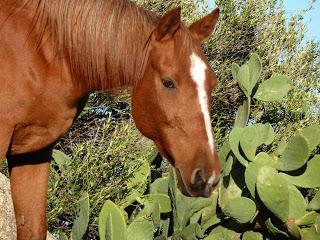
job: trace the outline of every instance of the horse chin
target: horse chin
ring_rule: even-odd
[[[189,191],[188,192],[188,188],[185,184],[183,178],[179,169],[177,168],[176,167],[176,172],[178,183],[178,187],[180,191],[181,191],[183,195],[190,197],[192,197],[195,195],[193,194]]]

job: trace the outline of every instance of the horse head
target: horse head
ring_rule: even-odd
[[[221,168],[218,158],[216,146],[212,132],[210,117],[211,92],[216,83],[216,77],[209,65],[201,49],[201,42],[211,34],[219,17],[219,9],[215,9],[208,15],[187,27],[181,22],[180,13],[180,8],[175,8],[162,17],[150,37],[148,48],[148,57],[145,63],[143,75],[133,89],[132,106],[132,114],[138,129],[147,137],[153,140],[161,154],[176,168],[179,189],[185,194],[191,196],[210,196],[212,191],[217,184],[220,176]]]

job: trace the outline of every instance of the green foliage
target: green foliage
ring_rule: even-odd
[[[249,61],[240,67],[238,64],[234,63],[232,65],[232,74],[234,79],[239,85],[239,86],[244,94],[245,94],[247,98],[250,98],[253,93],[253,90],[257,83],[260,77],[262,66],[261,67],[261,62],[259,56],[255,53],[250,57]],[[270,90],[270,86],[267,83],[266,89]],[[262,84],[261,87],[263,86]]]
[[[301,135],[296,135],[290,139],[287,145],[283,151],[282,156],[278,159],[277,160],[277,169],[284,171],[290,171],[295,170],[301,167],[307,162],[309,154],[308,153],[308,144],[306,139]]]
[[[147,188],[150,174],[150,170],[149,159],[154,159],[154,147],[150,141],[142,137],[138,130],[134,128],[133,122],[122,122],[112,123],[110,117],[104,122],[100,122],[90,123],[90,126],[97,126],[91,140],[91,132],[89,137],[86,141],[77,139],[76,132],[70,132],[68,136],[68,145],[64,145],[63,151],[68,153],[68,156],[57,150],[54,151],[50,177],[49,182],[49,211],[48,215],[49,229],[51,232],[60,235],[64,233],[68,236],[70,236],[73,223],[77,217],[76,202],[80,199],[83,192],[88,192],[90,199],[90,212],[88,228],[85,237],[92,235],[96,235],[98,230],[98,215],[106,199],[109,199],[118,204],[124,205],[130,205],[135,197],[143,194]]]
[[[80,199],[78,203],[78,209],[79,211],[78,216],[75,220],[72,228],[71,239],[74,240],[81,240],[84,235],[86,232],[88,226],[89,220],[89,197],[88,193],[84,193]]]
[[[118,206],[109,200],[107,200],[103,206],[101,211],[99,215],[99,235],[101,240],[114,240],[121,239],[126,240],[128,235],[127,229],[124,217],[121,212],[121,211]]]
[[[259,196],[267,208],[272,212],[279,218],[284,221],[288,219],[289,209],[289,196],[288,185],[286,181],[278,174],[276,170],[271,167],[267,166],[263,166],[259,171],[257,179],[257,183],[256,185]]]
[[[226,215],[236,220],[237,222],[242,223],[247,223],[251,220],[252,220],[256,213],[256,206],[254,202],[251,199],[243,197],[240,197],[230,200],[224,208],[223,211]],[[238,210],[242,209],[241,210],[241,211]]]
[[[191,198],[185,196],[177,189],[174,170],[170,170],[169,178],[161,178],[150,185],[154,192],[141,197],[139,200],[141,209],[137,215],[132,220],[128,227],[125,227],[123,211],[110,201],[106,202],[100,213],[99,220],[99,231],[101,239],[126,239],[130,240],[141,239],[150,240],[154,238],[154,231],[157,235],[157,239],[166,239],[170,236],[174,239],[189,240],[202,238],[206,229],[214,223],[208,224],[208,220],[212,220],[212,216],[216,211],[214,203],[217,201],[217,195],[214,195],[210,198]],[[113,233],[113,238],[104,238],[108,231]],[[172,218],[165,217],[161,217],[162,213],[172,214]],[[169,225],[173,226],[173,232],[169,232]],[[121,225],[121,231],[113,229]],[[159,182],[165,183],[159,188]],[[128,232],[128,235],[124,236],[123,234]],[[202,222],[199,221],[202,216]]]
[[[310,202],[307,207],[308,210],[320,210],[320,191],[317,192],[317,193]]]
[[[279,174],[281,175],[289,182],[299,187],[308,188],[313,188],[320,187],[320,178],[319,174],[318,169],[320,169],[320,155],[315,155],[312,159],[308,161],[305,171],[301,175],[295,176],[283,173]]]
[[[246,168],[245,171],[244,175],[245,179],[245,183],[252,197],[255,197],[255,192],[257,180],[258,175],[261,168],[265,166],[270,166],[271,168],[274,164],[274,160],[267,154],[263,152],[256,155],[256,156],[253,162],[249,163]]]
[[[169,223],[169,219],[162,220],[159,215],[162,213],[169,213],[172,209],[170,204],[178,200],[168,196],[169,189],[169,185],[176,190],[175,191],[174,196],[180,196],[177,198],[186,198],[176,188],[175,176],[173,176],[173,171],[172,170],[169,184],[165,184],[167,194],[159,193],[149,194],[140,199],[143,208],[130,224],[127,228],[127,226],[123,212],[125,211],[109,200],[105,202],[99,215],[99,233],[100,239],[105,240],[123,239],[134,240],[142,239],[149,240],[153,239],[154,228],[155,226],[163,228],[162,234],[158,238],[162,236],[165,240],[168,234]],[[185,204],[186,208],[181,208],[177,213],[179,216],[178,228],[174,233],[175,238],[180,239],[179,236],[183,239],[193,239],[197,236],[202,236],[201,226],[196,221],[189,224],[190,217],[203,208],[211,204],[211,199],[203,199],[189,198],[189,204]],[[87,214],[81,214],[75,221],[75,233],[73,230],[71,237],[73,239],[81,239],[87,228],[89,205],[87,192],[81,200],[80,213],[84,211]],[[161,180],[169,181],[167,177]],[[85,215],[86,220],[84,220],[82,215]],[[85,199],[85,205],[83,203]]]
[[[214,114],[219,115],[219,120],[233,125],[233,119],[229,113],[235,113],[242,96],[232,78],[237,79],[235,72],[239,71],[240,67],[235,62],[242,64],[250,58],[250,53],[255,52],[261,57],[264,67],[261,71],[261,77],[264,81],[257,90],[254,86],[255,82],[250,78],[240,85],[240,89],[246,97],[250,94],[257,100],[264,101],[252,105],[251,118],[257,121],[276,123],[276,129],[278,139],[292,135],[292,132],[302,127],[315,123],[319,118],[319,80],[320,75],[319,58],[320,54],[319,43],[315,41],[307,42],[303,40],[307,27],[303,23],[303,17],[309,10],[300,10],[302,12],[286,20],[286,14],[281,0],[259,0],[255,1],[241,0],[217,0],[215,4],[221,8],[220,21],[215,33],[204,45],[206,55],[213,64],[219,78],[219,84],[212,101]],[[276,88],[275,83],[292,89],[288,97],[279,103],[279,99],[288,94]],[[250,70],[250,62],[254,63],[253,59],[242,66],[243,74],[248,76],[248,66]],[[269,100],[277,100],[277,102],[269,102]],[[259,74],[259,66],[256,70]],[[293,80],[289,82],[289,78]]]
[[[128,192],[123,197],[123,199],[121,199],[119,204],[124,208],[128,206],[134,202],[138,197],[142,196],[146,189],[148,180],[150,175],[150,171],[151,171],[149,162],[148,161],[144,161],[141,165],[137,167],[135,171],[126,181],[126,185],[128,189]]]
[[[236,119],[234,125],[236,127],[242,127],[246,126],[246,122],[247,123],[249,119],[250,109],[250,100],[245,100],[242,105],[240,105],[239,109],[238,107],[238,111],[236,115]]]
[[[153,239],[153,227],[166,229],[158,234],[156,239],[167,239],[171,237],[178,240],[203,238],[208,239],[230,239],[239,238],[241,234],[229,228],[227,222],[229,218],[234,220],[240,224],[251,224],[267,218],[263,224],[267,228],[258,232],[244,232],[241,239],[261,239],[267,233],[290,239],[290,236],[303,239],[316,234],[315,224],[320,215],[316,212],[308,212],[307,203],[301,192],[284,177],[284,173],[279,173],[277,158],[264,152],[256,153],[258,147],[263,144],[270,144],[273,140],[273,131],[268,130],[270,125],[263,126],[258,124],[243,128],[244,132],[251,131],[256,134],[244,134],[239,137],[238,154],[244,155],[243,158],[249,159],[242,148],[241,139],[250,136],[259,135],[261,140],[254,144],[255,151],[247,151],[248,155],[254,154],[246,168],[238,168],[234,157],[227,158],[225,166],[231,167],[224,176],[219,188],[209,199],[199,198],[191,198],[183,196],[177,188],[173,170],[170,171],[169,178],[160,178],[153,182],[150,187],[152,193],[142,196],[139,200],[142,210],[138,213],[129,226],[132,232],[129,236],[138,236],[131,239]],[[247,186],[253,198],[244,197],[241,195],[247,195],[246,188],[242,188],[238,178],[240,174],[244,175]],[[161,218],[160,212],[172,214],[172,218]],[[218,212],[217,205],[218,194],[219,198],[218,204],[223,212]],[[207,229],[215,225],[216,227],[208,234]],[[170,224],[173,228],[172,232],[167,232]],[[289,160],[299,162],[299,158],[292,158]],[[287,147],[296,143],[288,141]],[[258,198],[255,197],[255,189],[257,189]],[[278,227],[279,221],[284,224]],[[314,203],[319,197],[315,196]],[[229,150],[231,155],[233,150]],[[223,182],[228,182],[227,186]],[[311,202],[311,206],[315,204]]]
[[[271,78],[265,81],[260,85],[259,86],[254,96],[255,99],[262,101],[270,102],[274,101],[278,101],[280,100],[287,95],[288,92],[291,88],[292,83],[290,79],[286,76],[277,74],[276,75],[272,75]]]
[[[307,127],[301,130],[300,133],[303,137],[304,136],[308,143],[309,154],[311,154],[316,148],[320,143],[320,137],[319,139],[320,133],[320,129],[318,125],[314,125]]]
[[[257,148],[263,144],[264,144],[268,145],[272,143],[274,139],[274,131],[270,124],[255,124],[253,125],[248,127],[243,130],[240,140],[240,145],[243,152],[249,161],[253,161],[255,157],[255,155]]]
[[[221,226],[217,226],[217,227],[213,229],[210,233],[208,237],[205,238],[205,240],[227,240],[240,239],[240,233],[238,233],[227,228]]]
[[[99,216],[99,230],[100,238],[109,240],[116,239],[132,240],[137,239],[175,240],[220,239],[276,239],[280,237],[286,239],[295,238],[305,240],[312,236],[316,236],[320,219],[319,206],[319,194],[316,194],[310,202],[302,188],[311,188],[320,187],[320,178],[318,172],[320,168],[320,156],[317,152],[320,143],[316,135],[320,132],[320,125],[313,125],[302,129],[286,140],[276,143],[276,134],[271,124],[250,122],[251,103],[257,91],[262,84],[259,80],[259,74],[263,69],[259,57],[254,53],[251,58],[245,65],[248,70],[248,74],[241,75],[241,82],[237,80],[241,89],[246,92],[246,99],[244,104],[239,107],[235,122],[237,123],[230,133],[229,139],[224,143],[219,154],[220,159],[224,166],[224,172],[218,188],[214,192],[210,198],[192,198],[184,196],[177,188],[175,173],[171,168],[168,176],[157,178],[151,181],[152,160],[155,156],[154,149],[149,150],[147,155],[122,184],[128,188],[116,204],[109,200],[105,202]],[[62,174],[67,174],[72,165],[69,158],[59,151],[55,151],[54,159]],[[279,84],[277,90],[283,99],[283,94],[290,91],[287,85]],[[87,229],[86,225],[82,223],[80,231],[82,236]],[[76,219],[74,223],[74,229],[80,220]],[[266,98],[262,100],[274,101],[274,98]],[[273,82],[283,81],[279,78]]]
[[[64,172],[66,171],[68,167],[71,163],[72,160],[66,154],[61,151],[54,149],[52,155],[53,159],[58,166],[61,171]]]
[[[235,123],[235,125],[242,127],[246,125],[249,118],[250,106],[252,96],[253,97],[261,101],[270,102],[281,99],[286,96],[291,89],[291,81],[288,77],[281,75],[275,74],[269,79],[258,85],[258,83],[262,69],[262,64],[260,59],[258,55],[254,53],[247,62],[240,66],[234,63],[232,66],[232,72],[234,79],[238,84],[240,88],[247,98],[243,105],[239,107]],[[252,90],[256,87],[257,88],[256,92]]]
[[[240,139],[244,128],[236,127],[231,131],[229,138],[229,143],[232,150],[235,156],[238,158],[239,162],[245,166],[247,166],[248,163],[246,159],[242,156],[238,148],[238,147],[240,143]]]
[[[306,196],[296,187],[305,188],[312,188],[319,187],[319,175],[317,171],[320,167],[320,155],[314,154],[315,149],[319,146],[319,125],[313,125],[299,131],[287,141],[283,141],[274,152],[267,152],[261,151],[274,142],[275,134],[270,124],[261,124],[257,123],[246,127],[235,127],[231,132],[229,137],[230,149],[229,154],[224,150],[222,162],[226,161],[227,171],[224,175],[219,193],[219,203],[224,213],[232,217],[225,209],[231,203],[249,195],[257,208],[257,214],[253,215],[251,221],[267,228],[259,231],[263,237],[268,231],[273,237],[304,239],[317,234],[317,223],[320,213],[309,211],[315,210],[318,203],[318,194],[309,204],[306,200]],[[261,85],[265,91],[264,95],[275,90],[274,97],[266,97],[259,100],[273,101],[284,97],[290,90],[290,80],[283,76],[277,79],[273,77],[265,82],[260,85],[256,82],[257,93]],[[245,126],[248,121],[247,113],[243,112],[243,106],[239,106],[237,120],[238,126]],[[257,97],[249,91],[249,75],[246,75],[247,84],[243,83],[246,79],[238,79],[239,87],[245,92],[246,96]],[[235,214],[241,214],[244,207],[234,208]],[[250,238],[249,233],[243,235],[242,239]],[[227,163],[232,160],[232,167]],[[282,80],[289,84],[281,84]],[[247,98],[248,103],[253,99]],[[269,80],[273,83],[266,84]],[[244,181],[240,179],[244,175]],[[245,62],[246,67],[250,65]],[[260,64],[256,67],[260,69]],[[231,189],[229,194],[227,189]]]
[[[128,239],[131,240],[149,240],[153,239],[153,237],[154,225],[152,221],[147,219],[139,218],[130,224],[128,228]],[[119,239],[121,238],[117,238],[115,239]]]
[[[263,235],[261,233],[250,231],[246,232],[245,232],[242,237],[242,240],[263,240]]]

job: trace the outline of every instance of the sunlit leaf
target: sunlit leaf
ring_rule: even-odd
[[[74,222],[72,229],[71,238],[74,240],[82,240],[82,238],[86,232],[88,227],[89,219],[89,196],[87,192],[85,192],[81,197],[79,200],[77,208],[78,209],[78,213],[77,217],[74,221]]]
[[[286,76],[278,74],[273,74],[270,79],[267,80],[260,84],[254,96],[254,98],[262,101],[268,101],[268,102],[281,100],[282,98],[286,96],[291,88],[292,83],[291,79]]]

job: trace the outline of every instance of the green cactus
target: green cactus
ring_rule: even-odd
[[[295,220],[295,223],[299,226],[310,226],[315,223],[316,223],[317,219],[320,218],[320,213],[313,211],[309,212],[308,211],[305,215],[300,218]]]
[[[222,209],[225,208],[230,201],[236,198],[241,197],[242,192],[241,188],[237,185],[232,176],[228,176],[230,177],[224,177],[224,178],[220,183],[219,186],[219,197],[218,199],[219,205]],[[226,187],[224,183],[223,184],[224,180],[225,179],[228,179],[229,183]]]
[[[245,170],[245,182],[248,189],[251,195],[251,196],[255,197],[255,192],[257,179],[259,171],[263,166],[268,166],[273,167],[275,164],[275,162],[272,157],[270,157],[267,153],[261,152],[254,158],[253,162],[249,163]]]
[[[240,239],[240,233],[234,231],[222,226],[217,226],[219,227],[214,228],[210,233],[208,237],[204,238],[204,240],[227,240]]]
[[[246,126],[248,122],[250,113],[250,98],[246,100],[245,100],[242,105],[240,105],[237,112],[235,121],[234,126],[237,127],[241,127],[241,128]]]
[[[271,78],[260,84],[254,96],[255,99],[268,102],[276,101],[280,100],[287,95],[287,94],[291,88],[292,82],[288,77],[283,75],[277,74],[272,74]]]
[[[234,63],[232,65],[232,73],[233,77],[238,83],[240,88],[245,95],[249,98],[251,92],[249,92],[249,87],[250,89],[249,82],[249,69],[248,65],[243,65],[241,68],[238,64]]]
[[[301,229],[301,240],[320,240],[320,230],[318,225],[313,225],[313,226],[309,228],[305,228]]]
[[[231,174],[232,169],[234,162],[235,164],[235,160],[234,156],[230,155],[229,156],[224,167],[223,174],[225,176],[227,176]]]
[[[107,200],[103,206],[99,216],[99,235],[101,240],[120,240],[118,239],[127,240],[128,238],[128,232],[125,220],[123,216],[119,207],[111,201]]]
[[[145,195],[141,202],[143,204],[144,208],[140,211],[136,217],[137,218],[147,217],[151,215],[155,211],[155,207],[158,207],[159,205],[159,215],[162,213],[166,213],[171,212],[172,208],[171,205],[171,201],[168,195],[164,194],[148,194],[150,195]]]
[[[123,198],[119,204],[122,208],[124,208],[128,206],[134,202],[137,198],[141,197],[144,193],[147,187],[148,180],[150,175],[150,164],[146,161],[142,161],[141,164],[135,171],[128,179],[126,182],[127,187],[129,191],[125,197]]]
[[[299,132],[302,136],[304,136],[308,143],[309,154],[318,146],[320,145],[320,126],[318,125],[314,125],[307,127],[303,129]]]
[[[246,63],[240,67],[238,64],[234,63],[232,66],[232,71],[233,77],[238,83],[240,87],[243,92],[247,97],[248,98],[250,98],[253,89],[257,83],[259,79],[261,72],[261,63],[260,59],[258,55],[254,53],[255,54],[252,54],[248,62],[249,63]]]
[[[188,223],[190,218],[199,211],[206,207],[208,207],[212,202],[213,201],[209,198],[193,198],[184,196],[179,190],[177,193],[177,218],[179,222],[179,227],[181,231]],[[185,204],[180,204],[183,203]]]
[[[264,144],[268,145],[272,143],[274,139],[274,131],[270,124],[254,124],[243,129],[240,140],[240,145],[243,152],[248,160],[252,161],[255,157],[257,148],[263,144]]]
[[[290,235],[291,236],[295,238],[293,239],[301,239],[301,229],[296,225],[294,220],[293,219],[289,219],[286,223],[286,227]]]
[[[272,222],[271,218],[269,218],[265,221],[265,225],[266,225],[268,231],[274,235],[279,236],[283,237],[281,238],[286,238],[288,239],[289,237],[288,233],[285,232],[276,227]]]
[[[241,155],[239,148],[240,140],[244,129],[243,128],[235,127],[235,129],[234,127],[230,133],[229,137],[229,141],[230,147],[232,151],[237,158],[240,163],[244,166],[246,166],[248,165],[248,161]]]
[[[281,157],[278,159],[277,164],[277,169],[284,171],[290,171],[295,170],[303,166],[307,161],[309,156],[308,143],[306,139],[306,138],[301,135],[296,135],[290,139],[283,152]]]
[[[318,189],[318,191],[315,195],[310,203],[308,204],[307,209],[308,210],[320,210],[320,192]]]
[[[276,159],[282,155],[284,151],[287,146],[287,144],[288,144],[286,140],[283,140],[279,143],[278,144],[277,148],[272,154],[275,158],[276,156]]]
[[[319,172],[320,166],[320,155],[315,155],[312,159],[308,161],[306,169],[304,173],[300,175],[296,176],[292,176],[284,173],[280,173],[280,175],[290,183],[291,183],[299,187],[308,188],[313,188],[320,187],[320,176]]]
[[[169,181],[168,177],[163,177],[155,180],[150,186],[150,193],[153,194],[168,194],[168,187]]]
[[[218,155],[219,156],[219,160],[223,168],[224,168],[231,149],[230,146],[229,141],[226,141],[222,147],[220,149]]]
[[[202,238],[203,236],[203,234],[200,225],[197,223],[192,223],[183,228],[180,234],[180,236],[182,240],[193,240],[198,238]]]
[[[217,211],[218,195],[218,191],[214,191],[210,198],[212,199],[212,203],[207,207],[201,210],[201,226],[203,233],[210,227],[214,225],[219,223],[221,220],[217,215]]]
[[[263,235],[260,233],[258,232],[248,231],[244,233],[242,237],[242,240],[263,240]]]
[[[83,193],[83,194],[78,202],[77,207],[78,211],[78,216],[74,221],[73,228],[72,226],[71,239],[74,240],[81,240],[85,233],[86,233],[89,221],[89,211],[90,213],[89,206],[89,196],[87,192]]]
[[[291,219],[297,219],[303,216],[307,213],[306,211],[307,203],[300,191],[294,186],[292,185],[288,185],[289,195],[289,213],[288,218]]]
[[[254,202],[251,199],[243,197],[239,197],[229,201],[223,209],[223,212],[228,216],[236,220],[237,222],[242,223],[247,223],[251,220],[252,220],[256,213],[256,206]]]
[[[250,72],[249,65],[247,64],[243,64],[245,65],[240,66],[238,73],[238,82],[241,88],[244,92],[247,97],[250,97],[252,91],[252,87],[250,83]]]
[[[53,160],[56,162],[61,172],[65,172],[68,167],[71,163],[71,159],[66,154],[61,151],[54,149],[52,155]]]
[[[147,219],[139,218],[138,218],[129,225],[128,230],[128,240],[151,240],[153,239],[154,229],[154,225],[152,221]],[[114,238],[117,239],[123,239],[119,237],[120,238]]]
[[[285,179],[280,176],[274,168],[267,166],[263,166],[259,171],[257,179],[257,191],[261,199],[267,208],[279,218],[283,221],[287,221],[289,214],[289,194],[288,185]]]
[[[262,70],[262,66],[260,58],[257,53],[253,53],[250,58],[248,62],[249,69],[250,75],[249,81],[250,83],[251,90],[253,89],[258,82]]]

